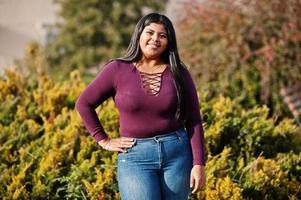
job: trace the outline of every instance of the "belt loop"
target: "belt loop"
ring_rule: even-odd
[[[154,138],[154,139],[158,144],[159,142],[159,141],[156,135]]]
[[[177,136],[180,141],[182,140],[181,137],[181,136],[178,130],[176,132]]]

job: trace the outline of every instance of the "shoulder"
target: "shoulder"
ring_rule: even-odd
[[[195,90],[196,88],[195,82],[189,70],[190,69],[184,68],[182,68],[181,71],[182,76],[186,89],[191,90]]]
[[[187,67],[182,67],[181,70],[182,77],[186,80],[189,79],[187,80],[192,80],[192,77],[190,72],[189,69],[185,68]]]
[[[122,71],[130,68],[133,65],[129,62],[123,61],[122,60],[118,60],[114,59],[115,60],[111,60],[106,63],[103,68],[104,69],[110,68],[108,69],[112,70],[117,71]]]

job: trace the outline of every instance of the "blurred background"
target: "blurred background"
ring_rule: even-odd
[[[205,131],[207,159],[207,184],[205,189],[197,194],[191,195],[189,199],[301,199],[301,139],[300,135],[301,95],[301,2],[297,0],[247,0],[167,0],[163,1],[121,0],[0,0],[0,196],[4,199],[119,199],[116,178],[116,154],[101,150],[87,132],[74,108],[74,103],[81,92],[109,60],[123,55],[130,41],[131,35],[138,20],[144,15],[153,11],[165,14],[172,20],[176,31],[179,52],[182,60],[190,71],[196,84],[200,101]],[[111,98],[96,109],[107,133],[112,137],[118,137],[118,113]]]
[[[57,14],[59,6],[55,4],[52,0],[38,1],[40,0],[0,0],[0,41],[1,45],[0,50],[0,65],[3,72],[3,67],[8,67],[14,65],[14,60],[22,57],[24,53],[25,48],[28,43],[35,40],[42,44],[46,44],[49,39],[49,34],[51,34],[48,30],[49,27],[54,25],[59,19]]]

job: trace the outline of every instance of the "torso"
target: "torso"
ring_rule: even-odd
[[[115,102],[120,114],[120,131],[121,135],[126,136],[129,134],[136,137],[151,137],[155,134],[176,130],[182,126],[175,118],[175,114],[177,106],[177,94],[175,89],[171,72],[168,66],[167,66],[158,74],[160,85],[148,84],[144,84],[143,77],[144,77],[143,72],[137,70],[134,65],[130,63],[120,62],[118,68],[119,73],[117,74],[118,80],[118,84],[116,89],[116,93],[114,97]]]

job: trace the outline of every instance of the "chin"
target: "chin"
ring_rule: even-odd
[[[146,54],[148,53],[144,54],[147,58],[157,58],[162,56],[163,52],[155,52],[157,53],[152,53]]]
[[[148,59],[156,59],[160,58],[161,54],[157,54],[159,55],[143,55]]]

